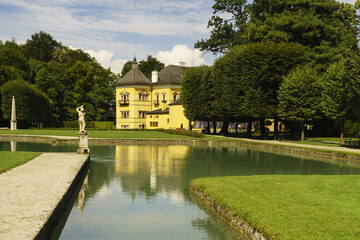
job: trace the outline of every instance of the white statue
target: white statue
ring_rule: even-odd
[[[80,130],[79,133],[86,133],[85,128],[85,116],[86,114],[84,110],[83,105],[79,106],[81,107],[76,108],[76,110],[78,113],[79,117],[78,122],[79,122],[79,126]]]

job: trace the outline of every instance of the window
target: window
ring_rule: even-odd
[[[169,119],[167,119],[167,123],[169,123]]]
[[[178,93],[176,92],[174,93],[173,94],[173,101],[179,100],[178,99]]]
[[[143,91],[139,93],[139,101],[148,101],[148,97],[149,93],[148,93],[143,90]]]
[[[121,118],[129,118],[129,111],[121,111]]]
[[[129,125],[121,125],[121,128],[129,128]]]
[[[160,100],[159,99],[159,93],[156,93],[155,95],[155,99],[154,104],[157,105],[158,105]]]
[[[121,101],[129,101],[129,94],[121,94]]]
[[[150,127],[158,127],[158,122],[150,122]]]
[[[142,111],[139,111],[139,118],[143,119],[146,118],[146,112]]]
[[[166,102],[166,94],[164,93],[162,93],[162,101],[165,102]]]

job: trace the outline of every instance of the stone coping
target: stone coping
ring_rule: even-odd
[[[86,166],[88,167],[89,159],[89,154],[63,153],[43,153],[38,157],[22,165],[0,174],[0,187],[1,191],[0,200],[0,211],[1,215],[0,222],[0,239],[48,239],[63,213],[63,209],[67,206],[75,189],[79,182]]]

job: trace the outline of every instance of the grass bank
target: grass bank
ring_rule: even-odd
[[[139,130],[134,131],[128,130],[124,131],[114,130],[110,131],[92,130],[89,133],[89,137],[96,138],[108,138],[113,139],[117,138],[122,139],[143,138],[178,139],[192,139],[224,141],[234,141],[233,139],[221,138],[209,136],[205,136],[204,138],[198,138],[162,132],[155,131]],[[37,129],[20,129],[15,131],[7,130],[0,130],[0,134],[5,135],[12,135],[16,134],[29,135],[36,135],[59,136],[68,136],[77,137],[78,131],[76,130],[59,130]]]
[[[0,173],[2,173],[20,165],[21,165],[33,159],[41,154],[42,153],[32,152],[13,152],[1,151],[0,154],[1,154],[0,159]]]
[[[307,176],[275,175],[270,176],[230,177],[207,178],[192,180],[191,186],[203,193],[221,206],[230,210],[231,214],[245,220],[264,235],[271,239],[357,239],[360,235],[360,226],[358,222],[360,215],[359,203],[360,195],[360,176]]]

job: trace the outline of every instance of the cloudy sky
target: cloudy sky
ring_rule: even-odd
[[[138,60],[146,59],[147,54],[154,56],[166,64],[177,64],[181,61],[185,62],[187,66],[197,66],[203,64],[211,65],[215,58],[211,53],[203,53],[192,47],[197,40],[209,37],[210,30],[206,28],[208,21],[212,14],[212,6],[215,0],[85,0],[0,0],[0,40],[5,41],[14,38],[19,43],[24,43],[35,33],[42,31],[47,32],[64,45],[74,48],[81,48],[93,56],[105,67],[110,67],[115,72],[121,72],[124,63],[136,56]],[[342,0],[341,2],[355,3],[355,0]]]

